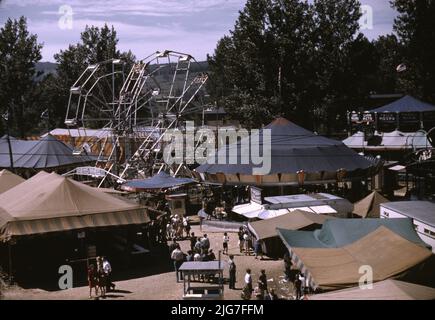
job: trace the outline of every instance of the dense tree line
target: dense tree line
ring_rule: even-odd
[[[2,67],[6,72],[0,72],[0,109],[3,114],[9,109],[9,119],[10,134],[18,137],[22,137],[43,132],[47,128],[64,127],[64,123],[70,88],[88,65],[108,60],[120,58],[127,62],[126,71],[130,68],[135,59],[134,55],[130,52],[120,52],[117,48],[118,39],[115,29],[106,25],[101,28],[92,26],[88,27],[81,33],[80,42],[69,47],[54,55],[57,66],[56,72],[43,76],[42,80],[35,82],[35,78],[42,76],[36,72],[35,65],[41,58],[42,44],[37,43],[37,35],[30,35],[27,29],[26,20],[23,16],[18,21],[9,19],[0,31],[0,55]],[[1,133],[5,132],[5,121],[2,121]],[[45,117],[40,118],[43,112]]]
[[[245,126],[258,127],[275,117],[282,115],[306,127],[327,132],[338,131],[346,126],[346,110],[364,108],[368,97],[371,93],[408,93],[435,104],[435,1],[427,0],[416,1],[395,0],[390,3],[399,12],[394,24],[394,34],[384,35],[370,42],[360,31],[360,3],[356,0],[315,0],[310,2],[299,0],[248,0],[230,33],[219,41],[213,55],[208,58],[211,76],[208,86],[208,90],[212,98],[229,112],[233,118],[241,120]],[[136,58],[130,52],[121,52],[117,49],[118,37],[113,27],[87,27],[81,34],[80,42],[61,51],[54,56],[58,67],[56,73],[41,76],[35,69],[35,64],[40,61],[42,44],[27,29],[26,18],[9,19],[0,30],[0,112],[8,121],[11,135],[22,137],[42,132],[47,128],[62,127],[69,95],[69,88],[89,64],[114,58],[125,58],[130,66]],[[395,68],[400,64],[406,65],[406,71],[398,73]],[[41,119],[40,114],[48,108],[49,119]],[[2,119],[0,123],[0,133],[4,134],[6,122]]]
[[[397,0],[390,2],[399,14],[394,23],[395,34],[385,35],[371,42],[360,31],[360,3],[356,0],[316,0],[309,2],[298,0],[248,0],[229,35],[222,38],[218,43],[214,53],[209,59],[212,77],[208,88],[213,98],[236,118],[241,120],[247,125],[257,127],[280,115],[284,116],[307,127],[320,129],[322,123],[325,131],[338,130],[346,126],[346,110],[364,108],[368,97],[371,93],[409,93],[431,102],[435,102],[435,27],[435,2],[428,0],[419,1]],[[407,67],[406,72],[398,73],[395,68],[402,63]]]

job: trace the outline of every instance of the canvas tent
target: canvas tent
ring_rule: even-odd
[[[370,112],[426,112],[435,111],[435,106],[425,102],[419,100],[411,96],[407,95],[403,97],[386,105],[370,110]]]
[[[353,213],[363,218],[380,218],[380,204],[389,202],[389,200],[381,195],[377,191],[373,191],[373,192],[364,198],[355,203]]]
[[[138,204],[113,196],[81,183],[55,174],[42,172],[0,195],[0,240],[7,241],[12,237],[31,235],[52,232],[56,232],[87,228],[140,224],[150,222],[146,208]]]
[[[188,178],[179,178],[173,177],[167,173],[163,172],[163,171],[151,177],[146,179],[142,179],[132,180],[128,181],[121,186],[122,189],[128,191],[136,191],[158,189],[165,189],[177,187],[189,184],[195,183],[195,180]]]
[[[358,287],[334,291],[326,293],[314,295],[309,297],[309,300],[435,300],[435,289],[430,287],[420,285],[391,279],[381,281],[373,284],[373,288],[369,289],[362,289]]]
[[[403,132],[396,130],[389,132],[375,132],[374,136],[367,141],[363,132],[359,131],[342,141],[347,146],[358,151],[362,150],[367,151],[396,151],[407,150],[424,149],[431,146],[429,139],[424,131],[410,132]]]
[[[16,167],[16,160],[27,153],[30,149],[36,145],[37,141],[33,141],[21,140],[15,138],[9,135],[9,142],[10,140],[13,162],[13,166]],[[6,135],[0,138],[0,168],[10,168],[11,166],[10,156],[10,151],[7,137]]]
[[[255,175],[253,169],[262,167],[253,163],[251,155],[252,151],[250,147],[252,137],[245,137],[236,143],[228,145],[218,150],[215,157],[208,159],[208,163],[199,166],[196,170],[203,180],[214,183],[227,184],[266,185],[316,183],[327,181],[336,181],[341,179],[340,174],[344,172],[349,176],[354,175],[361,176],[368,170],[373,169],[373,163],[358,154],[339,141],[317,135],[283,118],[278,118],[263,129],[259,129],[259,149],[264,150],[263,138],[264,130],[270,130],[271,137],[270,154],[270,169],[266,175]]]
[[[12,188],[25,181],[25,179],[5,169],[4,169],[0,171],[0,194]]]
[[[366,265],[371,266],[373,273],[373,282],[381,281],[393,277],[401,275],[412,268],[422,263],[433,255],[431,251],[408,240],[400,236],[396,233],[385,227],[381,226],[361,239],[343,247],[337,248],[304,248],[292,247],[291,252],[292,260],[296,267],[304,273],[313,289],[330,290],[345,288],[354,286],[358,284],[361,278],[360,267]]]
[[[14,168],[25,169],[44,169],[68,166],[93,162],[96,158],[89,155],[73,155],[73,148],[52,136],[53,135],[46,135],[46,136],[36,141],[33,140],[29,141],[15,139],[11,141],[12,154],[13,156]],[[6,168],[10,166],[9,148],[5,138],[0,139],[0,167]]]
[[[409,241],[415,244],[424,247],[428,247],[417,234],[412,223],[412,219],[406,218],[399,218],[395,219],[336,219],[328,220],[324,222],[321,229],[313,231],[302,231],[286,230],[279,228],[278,233],[288,248],[298,247],[299,248],[339,248],[350,244],[361,239],[382,226],[388,229]]]
[[[324,221],[333,217],[323,215],[319,215],[315,213],[298,210],[273,218],[265,220],[256,221],[248,223],[248,228],[257,240],[261,240],[263,253],[270,257],[282,257],[285,252],[285,247],[278,235],[276,228],[283,228],[293,230],[313,230],[319,228],[324,222]]]

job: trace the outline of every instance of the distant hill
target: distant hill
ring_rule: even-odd
[[[55,74],[57,69],[57,65],[56,63],[48,62],[40,62],[36,63],[36,71],[38,72],[42,72],[42,74],[37,77],[35,81],[39,81],[43,79],[43,77],[49,74]]]
[[[37,63],[36,64],[36,68],[37,72],[44,72],[35,80],[41,80],[45,75],[50,74],[55,74],[57,69],[57,64],[52,62],[39,62]],[[191,72],[195,73],[202,72],[208,72],[209,66],[207,61],[203,61],[196,63],[192,64],[191,68]],[[165,80],[169,81],[169,74],[167,74],[165,78],[168,78]]]

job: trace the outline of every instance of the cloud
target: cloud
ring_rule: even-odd
[[[58,7],[62,5],[70,5],[76,15],[123,15],[130,14],[144,16],[157,16],[161,17],[174,16],[182,16],[200,13],[208,10],[215,9],[223,10],[228,9],[232,9],[239,10],[247,0],[145,0],[126,0],[122,1],[116,0],[93,0],[91,6],[89,1],[81,0],[19,0],[15,1],[7,0],[5,3],[5,7],[16,6],[26,7],[24,6],[43,7],[49,6],[52,7]],[[57,11],[49,10],[42,13],[50,15],[57,15]]]

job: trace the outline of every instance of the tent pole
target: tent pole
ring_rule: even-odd
[[[13,279],[13,277],[12,272],[13,274],[12,265],[12,245],[10,240],[8,243],[8,253],[9,271],[9,283],[11,286]]]

